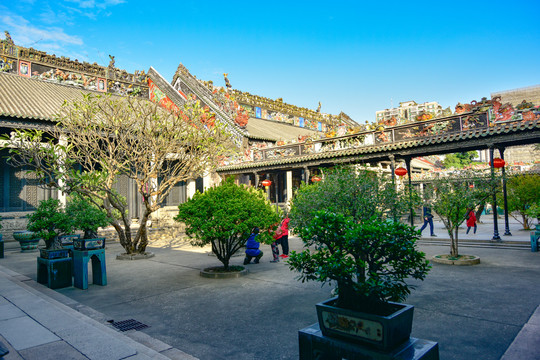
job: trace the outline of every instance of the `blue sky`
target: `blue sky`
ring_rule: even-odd
[[[493,92],[540,84],[540,1],[456,1],[452,2],[362,1],[190,1],[71,0],[45,1],[31,0],[5,1],[0,1],[0,30],[8,30],[16,44],[107,66],[110,54],[115,56],[116,66],[131,72],[152,66],[170,81],[179,63],[183,63],[194,75],[203,80],[213,80],[215,85],[224,85],[223,73],[228,73],[233,88],[274,99],[281,97],[286,102],[315,110],[320,100],[323,112],[337,114],[342,110],[358,122],[374,121],[375,112],[409,100],[419,102],[438,101],[444,108],[488,96]]]

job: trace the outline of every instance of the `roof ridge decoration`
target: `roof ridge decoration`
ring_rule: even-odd
[[[122,96],[136,96],[148,98],[148,92],[147,77],[144,70],[135,72],[131,74],[124,70],[116,68],[114,56],[110,55],[110,64],[106,67],[95,63],[82,62],[62,56],[50,55],[45,52],[34,49],[16,45],[12,39],[8,31],[5,31],[5,39],[0,39],[0,71],[54,83],[58,83],[83,89],[110,93]]]
[[[180,63],[174,76],[171,85],[178,92],[201,102],[203,108],[207,109],[211,115],[215,117],[216,121],[225,126],[226,131],[230,133],[234,142],[241,148],[244,144],[244,139],[250,135],[245,129],[248,119],[244,117],[241,110],[235,104],[234,100],[226,97],[219,99],[193,75],[189,71],[184,65]]]
[[[231,88],[228,74],[224,74],[225,88],[214,86],[213,81],[208,81],[200,80],[190,74],[188,69],[180,63],[171,83],[175,84],[180,76],[191,77],[201,86],[205,88],[216,97],[218,97],[227,92],[229,100],[236,101],[243,110],[239,110],[244,119],[246,114],[250,117],[285,122],[296,126],[308,128],[324,132],[335,130],[339,125],[345,125],[353,128],[360,125],[342,111],[339,115],[328,114],[320,112],[320,102],[317,110],[313,110],[286,103],[281,97],[275,100],[234,89]],[[217,99],[217,102],[223,102],[223,99]]]
[[[275,100],[229,88],[218,87],[214,86],[212,81],[201,81],[202,84],[215,94],[219,94],[225,92],[241,106],[246,114],[250,117],[283,122],[299,127],[325,132],[334,130],[340,126],[358,127],[358,124],[342,111],[339,115],[334,115],[320,112],[320,102],[317,110],[313,110],[286,103],[281,97]]]

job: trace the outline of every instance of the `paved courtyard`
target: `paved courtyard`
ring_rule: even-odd
[[[270,246],[263,245],[264,256],[259,265],[248,265],[250,272],[247,276],[235,279],[209,279],[199,276],[199,269],[220,264],[216,258],[207,254],[206,249],[194,248],[182,241],[161,241],[148,248],[157,255],[149,260],[119,261],[114,258],[123,249],[116,243],[107,244],[108,286],[90,285],[87,291],[70,287],[56,291],[76,301],[67,304],[106,325],[108,320],[120,320],[134,319],[149,326],[141,331],[194,357],[203,359],[298,359],[298,330],[317,322],[314,304],[330,297],[331,287],[313,283],[299,283],[285,263],[271,263]],[[439,342],[441,359],[500,359],[540,304],[540,253],[527,250],[476,248],[462,248],[460,253],[480,255],[482,263],[476,266],[451,266],[435,264],[424,282],[418,282],[407,302],[415,306],[415,315],[412,336]],[[36,280],[36,253],[21,253],[11,246],[6,252],[6,257],[0,260],[0,265]],[[449,252],[449,246],[431,245],[420,245],[428,257]],[[300,249],[300,239],[291,238],[291,249]],[[528,232],[516,232],[515,240],[527,238]],[[242,264],[241,256],[233,258],[232,264]],[[31,284],[39,289],[41,285]]]

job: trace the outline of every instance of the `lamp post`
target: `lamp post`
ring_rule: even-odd
[[[493,199],[492,205],[494,228],[494,234],[492,240],[498,241],[502,241],[499,235],[498,227],[497,214],[497,210],[496,195],[495,191],[493,191],[493,195],[492,199]],[[494,182],[494,174],[495,164],[494,153],[494,149],[493,145],[490,145],[489,149],[490,157],[491,162],[490,160],[491,174],[492,182]],[[501,165],[500,161],[497,161],[497,166]],[[504,162],[503,160],[503,164],[504,166]],[[500,160],[502,159],[497,159]]]
[[[410,163],[411,159],[409,158],[405,158],[406,165],[407,169],[403,168],[404,167],[399,167],[394,171],[396,175],[400,176],[401,177],[405,176],[407,174],[409,175],[408,182],[408,187],[410,206],[411,204],[410,211],[410,218],[411,226],[414,226],[414,212],[412,206],[412,181],[410,171],[410,167],[411,169]]]
[[[507,236],[512,236],[512,235],[509,228],[509,214],[507,200],[506,176],[505,171],[504,150],[506,149],[502,146],[499,150],[503,164],[502,168],[503,186],[503,198],[504,204],[505,226],[505,231],[504,235]]]

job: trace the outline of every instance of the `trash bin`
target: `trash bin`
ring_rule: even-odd
[[[537,232],[531,232],[530,236],[531,242],[531,250],[532,252],[536,252],[539,250],[538,243],[538,239],[540,236],[535,233]]]

